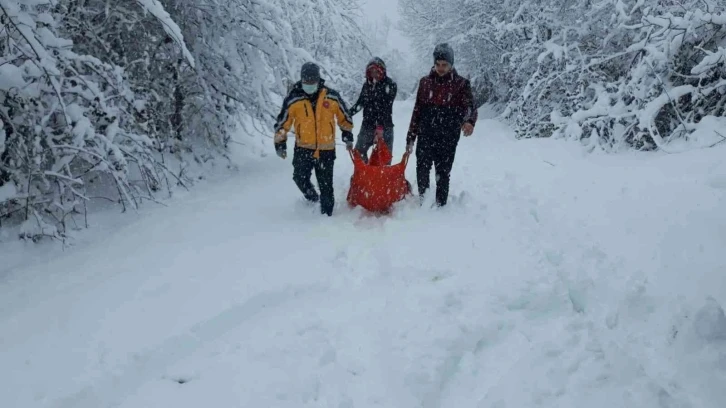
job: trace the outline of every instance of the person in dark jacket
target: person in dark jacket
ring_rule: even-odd
[[[418,189],[421,201],[429,188],[431,167],[435,166],[436,182],[436,203],[439,207],[447,205],[449,191],[450,177],[461,133],[468,137],[472,134],[477,120],[477,113],[469,80],[459,75],[454,68],[454,51],[447,43],[436,45],[433,53],[434,65],[428,75],[420,79],[414,108],[407,135],[407,152],[411,153],[415,142],[418,141],[416,148],[417,163],[416,168]]]
[[[352,117],[363,109],[363,120],[355,148],[362,156],[367,163],[369,149],[380,136],[392,151],[394,136],[394,127],[392,117],[392,107],[397,94],[397,83],[388,76],[385,63],[382,59],[375,57],[366,65],[366,80],[363,85],[357,101],[351,108],[350,113]]]
[[[294,182],[308,201],[314,203],[320,202],[321,213],[331,217],[334,207],[333,169],[336,157],[335,144],[335,126],[336,122],[341,131],[343,141],[349,151],[353,149],[353,123],[347,111],[347,105],[339,93],[325,85],[325,80],[321,78],[319,66],[309,62],[301,67],[301,80],[295,84],[284,100],[275,124],[274,144],[277,155],[283,159],[287,158],[287,133],[294,128],[295,138],[295,148],[292,162]],[[321,194],[316,191],[310,179],[314,169]]]

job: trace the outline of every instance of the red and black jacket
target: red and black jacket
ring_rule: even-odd
[[[459,137],[462,125],[467,122],[474,126],[477,120],[477,109],[475,105],[471,86],[469,80],[459,75],[454,68],[447,74],[440,77],[432,67],[430,74],[420,79],[414,108],[407,136],[407,143],[412,143],[421,135],[428,137]]]

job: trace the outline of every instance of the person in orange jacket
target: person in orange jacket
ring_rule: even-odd
[[[308,202],[320,203],[321,213],[331,217],[335,202],[334,198],[333,177],[334,162],[336,158],[335,143],[335,126],[336,122],[341,130],[342,138],[348,150],[353,149],[353,123],[344,100],[338,92],[326,86],[320,75],[320,69],[318,65],[308,62],[301,67],[301,80],[296,83],[284,100],[275,124],[274,144],[277,155],[284,159],[287,155],[287,134],[294,126],[295,140],[293,160],[293,180]],[[319,195],[311,181],[311,174],[314,169],[320,191]]]

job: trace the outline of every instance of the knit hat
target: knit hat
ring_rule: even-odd
[[[307,62],[302,65],[301,72],[301,81],[306,82],[319,81],[321,77],[320,76],[320,69],[318,65],[311,62]]]
[[[454,64],[454,50],[450,47],[448,43],[441,43],[436,46],[433,53],[434,58],[434,62],[438,60],[444,60],[448,62],[453,66]]]

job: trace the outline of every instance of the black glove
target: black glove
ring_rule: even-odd
[[[348,131],[342,131],[342,140],[346,143],[352,143],[354,139],[354,136],[352,132]]]
[[[354,137],[352,132],[348,131],[343,131],[342,134],[342,139],[346,145],[346,149],[350,151],[353,147],[353,139]]]
[[[281,158],[285,159],[287,155],[286,150],[287,152],[287,145],[284,141],[280,143],[276,143],[274,144],[276,153]]]

